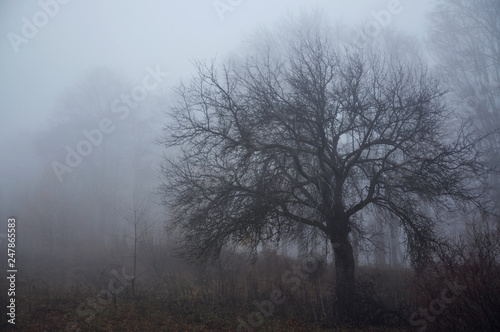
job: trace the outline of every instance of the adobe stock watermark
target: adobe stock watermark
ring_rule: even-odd
[[[61,5],[66,5],[73,0],[41,0],[38,2],[40,9],[32,15],[31,19],[24,16],[20,19],[22,20],[21,35],[12,31],[7,33],[7,37],[13,50],[17,54],[19,51],[20,45],[29,43],[29,41],[37,36],[41,29],[45,27],[60,11]]]
[[[275,306],[283,304],[286,300],[283,291],[276,287],[270,294],[268,300],[258,301],[254,301],[253,303],[257,310],[250,313],[245,320],[240,317],[237,318],[238,324],[237,331],[253,331],[253,329],[263,325],[264,319],[269,317],[274,313]],[[288,270],[284,272],[281,279],[284,284],[290,285],[290,291],[296,291],[301,285],[303,280],[308,280],[308,274],[315,272],[318,268],[318,263],[316,259],[312,257],[307,257],[302,260],[300,265],[294,265],[291,270]]]
[[[404,6],[402,5],[400,0],[390,0],[387,5],[386,9],[384,9],[377,11],[372,11],[371,15],[373,19],[364,24],[360,29],[356,29],[356,39],[362,44],[366,42],[371,38],[375,38],[381,32],[383,28],[391,24],[393,16],[399,14],[404,11]]]
[[[216,0],[212,2],[212,5],[218,16],[221,21],[225,21],[225,15],[228,11],[230,12],[234,11],[236,7],[240,6],[242,4],[243,0]]]
[[[415,312],[410,316],[408,320],[410,324],[415,327],[420,327],[417,331],[422,332],[426,330],[429,322],[430,323],[434,322],[437,316],[443,313],[447,306],[456,300],[467,287],[466,285],[458,285],[456,280],[452,283],[448,281],[444,282],[448,287],[443,289],[440,294],[440,298],[433,299],[430,303],[428,308],[424,308],[420,307],[418,312]],[[422,316],[422,319],[416,319]]]
[[[127,275],[123,266],[120,275],[115,269],[111,270],[112,277],[109,281],[106,289],[101,289],[94,298],[88,297],[85,302],[81,301],[76,310],[76,311],[80,317],[87,317],[84,322],[90,323],[95,318],[96,314],[105,309],[111,302],[114,296],[120,293],[125,289],[128,282],[132,280],[132,277]],[[78,322],[70,322],[66,324],[65,331],[70,332],[74,331],[78,332],[82,331],[78,327]]]
[[[54,172],[59,182],[63,182],[63,175],[72,173],[74,168],[78,167],[82,162],[84,158],[92,154],[94,148],[99,146],[103,142],[105,134],[111,134],[116,128],[112,119],[108,117],[104,117],[98,123],[95,128],[88,130],[83,130],[82,133],[85,138],[79,141],[74,148],[68,145],[64,148],[67,152],[64,164],[54,160],[51,165]],[[156,89],[170,73],[161,71],[160,65],[156,65],[156,68],[146,67],[147,74],[143,77],[142,84],[133,87],[129,93],[123,94],[112,102],[110,106],[111,113],[117,114],[119,120],[125,120],[129,115],[130,111],[136,108],[148,97],[148,93]]]

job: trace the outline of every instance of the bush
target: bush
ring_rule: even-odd
[[[416,276],[415,283],[416,298],[420,307],[410,317],[410,325],[419,326],[421,332],[428,328],[434,331],[500,331],[500,325],[500,271],[500,238],[497,231],[484,231],[471,227],[466,235],[451,243],[440,248],[437,253],[438,259],[424,271]]]

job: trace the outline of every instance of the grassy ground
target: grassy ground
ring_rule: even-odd
[[[134,300],[121,299],[117,301],[116,306],[112,303],[94,306],[90,305],[78,308],[83,299],[79,297],[68,297],[61,296],[50,299],[37,299],[31,303],[31,309],[26,302],[20,304],[17,309],[16,324],[16,331],[146,331],[236,331],[238,324],[237,317],[248,317],[249,310],[216,303],[208,305],[200,300],[195,299],[180,301],[161,301],[149,299],[144,297]],[[264,318],[264,322],[253,330],[258,331],[406,331],[402,329],[370,328],[357,329],[346,327],[336,327],[326,322],[306,322],[292,318],[286,318],[275,315]],[[10,326],[4,325],[0,330],[15,330]]]

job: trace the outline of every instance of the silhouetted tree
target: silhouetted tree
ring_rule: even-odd
[[[147,202],[137,202],[134,197],[133,206],[129,207],[125,207],[124,211],[120,213],[124,219],[128,222],[132,229],[133,255],[132,253],[133,261],[133,275],[131,279],[132,287],[132,293],[135,297],[135,290],[137,274],[137,266],[138,250],[139,244],[143,241],[143,237],[151,226],[148,222],[149,217],[148,214],[148,206]]]
[[[209,64],[196,63],[198,72],[188,85],[182,84],[176,89],[181,99],[170,108],[172,118],[165,128],[164,144],[168,147],[179,147],[181,154],[166,161],[163,171],[165,203],[170,207],[172,223],[184,238],[186,255],[204,258],[216,257],[225,243],[230,242],[256,247],[260,243],[294,235],[304,226],[318,228],[331,242],[335,256],[337,309],[340,314],[351,315],[355,310],[355,262],[350,236],[362,210],[373,209],[397,220],[404,231],[413,264],[424,263],[435,240],[434,226],[439,220],[441,210],[451,211],[455,204],[479,204],[479,181],[471,181],[482,174],[480,151],[476,151],[477,141],[470,137],[471,126],[455,123],[452,129],[447,121],[454,114],[445,107],[440,83],[429,75],[424,65],[406,61],[378,50],[357,48],[333,38],[334,34],[316,17],[289,28],[286,32],[261,38],[257,47],[242,60],[236,60],[217,68],[215,61]]]

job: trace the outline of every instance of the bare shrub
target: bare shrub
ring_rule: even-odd
[[[470,227],[468,232],[457,240],[441,248],[437,253],[438,260],[423,272],[416,276],[415,283],[415,289],[420,307],[410,318],[410,324],[421,327],[421,331],[428,327],[435,331],[500,331],[500,282],[500,239],[497,232],[479,230],[474,227]]]

